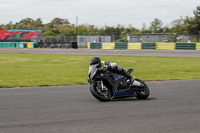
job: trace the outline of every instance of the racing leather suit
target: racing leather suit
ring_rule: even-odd
[[[101,61],[101,66],[103,69],[104,70],[110,70],[115,72],[116,73],[121,74],[128,78],[132,83],[134,79],[130,74],[129,74],[121,67],[116,64],[118,63],[113,62]]]

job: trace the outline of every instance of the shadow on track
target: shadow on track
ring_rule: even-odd
[[[158,98],[151,98],[143,99],[129,98],[120,98],[116,99],[112,99],[111,101],[108,102],[116,102],[129,101],[145,101],[156,100]]]

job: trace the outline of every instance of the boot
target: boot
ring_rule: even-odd
[[[135,79],[136,78],[133,78],[130,74],[129,76],[125,76],[130,80],[130,86],[134,84],[133,83]]]
[[[122,70],[121,73],[122,74],[130,80],[130,85],[132,85],[135,79],[136,78],[134,78],[128,73],[126,72],[128,71]]]

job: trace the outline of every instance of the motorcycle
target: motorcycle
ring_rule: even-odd
[[[88,75],[88,81],[90,84],[90,91],[93,96],[100,101],[104,102],[109,101],[112,99],[120,98],[135,97],[138,99],[146,99],[149,97],[150,93],[150,91],[148,87],[143,81],[139,79],[135,79],[133,83],[131,84],[129,79],[122,75],[111,72],[108,70],[105,71],[97,64],[93,65],[90,65]],[[125,70],[130,74],[135,70],[133,69],[132,69]]]

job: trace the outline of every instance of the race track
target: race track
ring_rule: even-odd
[[[138,100],[134,98],[115,100],[105,103],[97,101],[89,92],[89,85],[62,86],[54,87],[39,87],[17,88],[0,88],[0,133],[103,133],[101,132],[110,133],[198,133],[200,130],[200,104],[199,100],[200,88],[200,80],[177,80],[175,81],[167,81],[147,82],[147,84],[150,88],[151,92],[150,97],[146,100]]]
[[[21,48],[0,48],[0,52],[19,53],[29,53],[48,54],[73,54],[92,55],[103,55],[128,56],[158,56],[179,57],[200,57],[200,50],[115,50],[89,49],[52,49],[38,48],[33,49]]]
[[[200,133],[200,104],[199,100],[200,88],[200,79],[195,79],[193,80],[158,81],[152,82],[147,82],[151,92],[150,97],[146,100],[138,100],[133,98],[114,100],[109,102],[103,103],[96,100],[89,92],[89,85],[83,85],[48,87],[8,88],[0,88],[0,133],[103,133],[101,132],[110,133],[180,133]],[[132,56],[156,56],[179,57],[189,57],[200,58],[200,51],[192,50],[114,50],[68,49],[32,49],[0,48],[0,52],[19,53],[62,54],[75,54],[98,55],[109,55]]]

